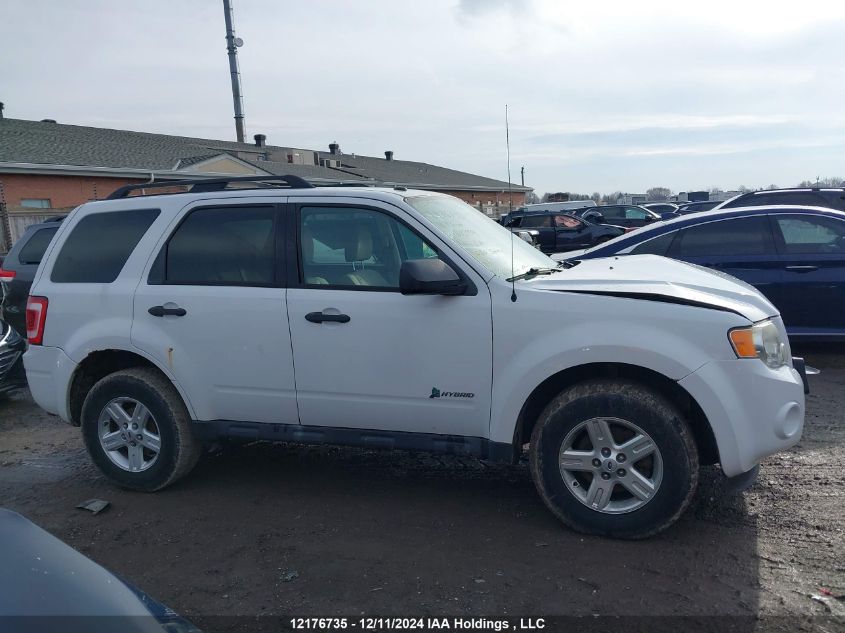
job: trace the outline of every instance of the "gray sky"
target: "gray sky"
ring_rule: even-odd
[[[430,162],[505,180],[504,103],[510,106],[512,175],[515,183],[524,164],[527,184],[539,191],[641,191],[650,186],[667,186],[676,191],[713,187],[789,185],[817,177],[845,174],[845,2],[756,0],[631,1],[507,0],[234,0],[236,34],[246,41],[240,52],[247,134],[265,133],[272,144],[324,149],[336,139],[344,152],[377,155],[390,148],[401,158]],[[0,34],[4,50],[0,73],[0,96],[9,117],[226,139],[235,138],[221,0],[0,0]]]

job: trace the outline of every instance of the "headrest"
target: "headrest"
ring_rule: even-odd
[[[366,261],[372,257],[373,249],[373,240],[371,232],[367,226],[359,225],[351,229],[345,248],[345,258],[346,262]]]

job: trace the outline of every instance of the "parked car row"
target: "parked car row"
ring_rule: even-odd
[[[722,209],[688,215],[651,226],[582,252],[560,254],[555,260],[586,260],[613,256],[647,254],[661,255],[718,270],[751,284],[766,296],[779,310],[791,338],[831,340],[845,340],[845,213],[827,208],[777,205]]]

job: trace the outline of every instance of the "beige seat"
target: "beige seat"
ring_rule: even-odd
[[[313,264],[313,256],[314,250],[313,235],[309,229],[303,227],[301,235],[304,283],[314,285],[327,285],[330,283],[324,277],[313,275],[309,275],[308,270],[309,266]]]
[[[358,225],[350,232],[345,249],[345,262],[352,263],[357,269],[344,275],[344,282],[357,286],[372,286],[389,287],[390,285],[383,275],[372,269],[364,269],[364,262],[372,257],[373,251],[373,237],[368,226]]]

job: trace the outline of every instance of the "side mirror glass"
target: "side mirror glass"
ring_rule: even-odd
[[[449,265],[439,259],[433,258],[408,260],[401,265],[399,280],[400,290],[403,295],[418,294],[443,295],[463,295],[467,289],[467,285]]]

